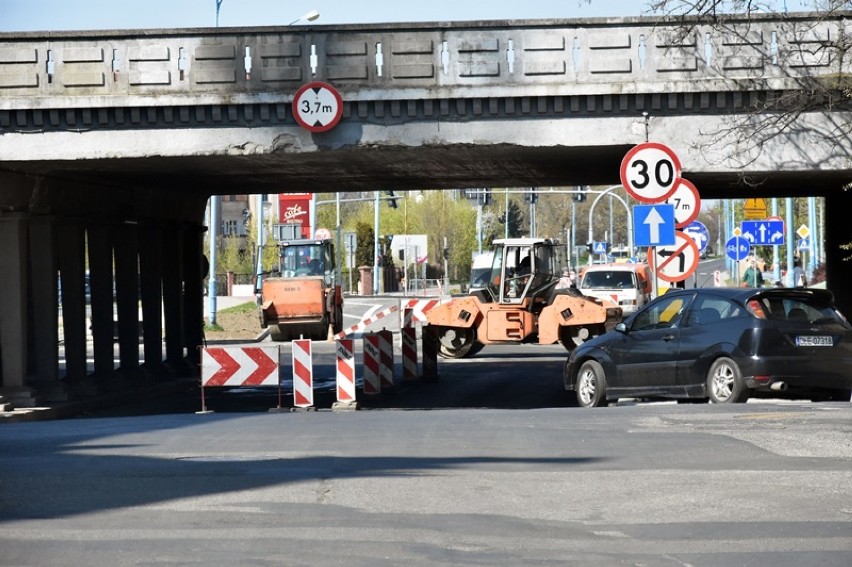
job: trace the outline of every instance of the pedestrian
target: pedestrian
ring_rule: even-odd
[[[793,287],[807,287],[807,281],[805,273],[803,269],[799,260],[795,258],[794,262],[793,275]]]
[[[755,259],[752,257],[750,260],[750,264],[743,274],[743,287],[749,287],[756,288],[763,287],[764,280],[761,272],[756,265]]]

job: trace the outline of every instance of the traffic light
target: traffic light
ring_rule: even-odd
[[[387,198],[388,204],[390,208],[397,208],[397,204],[395,196],[394,191],[385,191],[386,195],[388,196]]]
[[[491,204],[491,193],[490,189],[481,189],[477,191],[477,204],[482,206]]]
[[[525,201],[530,204],[535,204],[537,201],[538,197],[537,193],[535,189],[530,189],[530,191],[529,192],[525,194]]]
[[[448,247],[444,247],[443,250],[443,257],[446,261],[447,260],[450,258],[450,252]]]

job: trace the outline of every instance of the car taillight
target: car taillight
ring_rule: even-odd
[[[756,375],[752,378],[757,382],[762,383],[768,382],[771,378],[771,375]]]
[[[757,318],[762,319],[766,319],[766,315],[759,301],[755,300],[750,300],[747,304],[747,309]]]

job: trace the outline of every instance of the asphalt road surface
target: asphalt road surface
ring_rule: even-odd
[[[276,392],[221,390],[209,399],[214,413],[199,414],[198,392],[189,387],[161,400],[94,412],[89,418],[0,424],[0,565],[85,566],[160,565],[532,565],[753,566],[852,566],[852,403],[760,402],[731,406],[622,402],[617,406],[597,409],[569,408],[559,377],[565,356],[560,347],[486,347],[476,359],[441,362],[439,383],[401,385],[394,391],[363,402],[362,411],[331,412],[331,394],[319,394],[316,411],[267,411],[277,403]]]

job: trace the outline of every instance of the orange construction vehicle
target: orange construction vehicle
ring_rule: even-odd
[[[485,345],[527,343],[552,344],[558,341],[570,351],[577,345],[614,327],[622,319],[622,309],[612,302],[584,296],[574,288],[556,289],[561,270],[557,270],[558,242],[550,239],[528,238],[496,239],[493,244],[493,261],[488,282],[484,288],[473,290],[469,296],[455,298],[430,310],[427,314],[428,323],[438,328],[439,352],[444,358],[460,358],[472,355]]]
[[[262,327],[269,328],[271,339],[275,341],[284,341],[301,338],[324,340],[328,338],[329,324],[335,334],[342,330],[343,304],[342,290],[336,278],[334,245],[331,239],[309,239],[286,238],[285,230],[274,231],[284,237],[276,242],[279,253],[279,268],[272,276],[264,278],[262,284],[260,318]],[[288,226],[279,224],[276,228]]]

